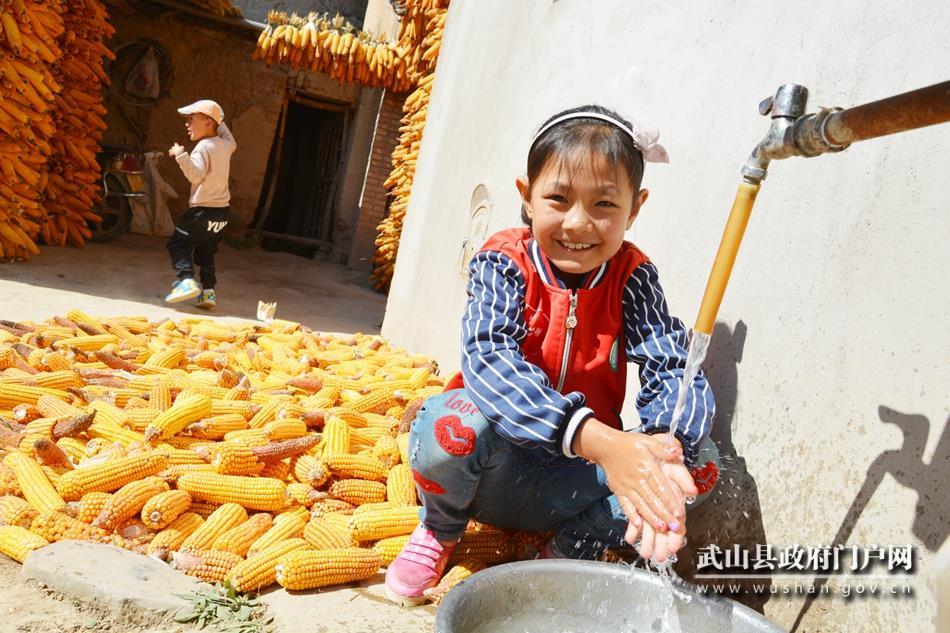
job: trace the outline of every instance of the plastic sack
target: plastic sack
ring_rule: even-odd
[[[159,62],[154,48],[149,46],[145,52],[126,77],[125,88],[127,94],[142,99],[157,99],[160,93],[160,73]]]

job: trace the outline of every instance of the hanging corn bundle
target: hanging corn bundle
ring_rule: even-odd
[[[398,92],[404,92],[412,87],[411,42],[400,41],[396,43],[385,42],[368,33],[360,31],[338,14],[331,19],[325,14],[310,13],[306,18],[274,11],[268,13],[268,26],[260,36],[253,58],[271,63],[287,64],[293,68],[325,73],[341,83],[357,83],[370,87],[383,87]]]
[[[427,109],[434,81],[436,64],[440,48],[448,7],[448,0],[416,0],[407,2],[407,10],[403,19],[401,40],[417,37],[421,40],[414,53],[414,69],[418,73],[417,86],[404,103],[400,131],[400,140],[392,155],[393,168],[384,186],[391,190],[392,200],[388,214],[379,225],[374,258],[373,282],[376,289],[387,290],[392,279],[402,227],[409,202],[417,159],[426,120]]]
[[[56,43],[63,32],[60,2],[34,2],[25,0],[0,3],[0,176],[0,257],[22,259],[39,253],[35,241],[45,217],[42,195],[47,179],[47,162],[51,152],[50,141],[56,131],[52,113],[54,98],[60,87],[51,74],[52,65],[62,54]]]
[[[52,152],[49,163],[50,172],[46,189],[46,202],[47,217],[42,226],[42,237],[46,244],[83,246],[91,234],[85,223],[101,220],[92,210],[100,197],[100,167],[97,161],[98,143],[106,126],[102,118],[106,113],[100,90],[101,84],[110,82],[102,66],[103,57],[115,58],[112,53],[102,42],[114,33],[114,28],[108,23],[105,7],[97,0],[78,0],[68,3],[63,15],[65,31],[62,41],[63,55],[56,68],[57,78],[62,90],[56,97],[56,133],[51,142]]]

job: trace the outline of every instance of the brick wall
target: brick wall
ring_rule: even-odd
[[[391,155],[397,144],[403,104],[407,95],[385,91],[378,116],[370,157],[362,192],[358,219],[349,260],[349,267],[360,270],[372,270],[372,260],[375,244],[377,226],[386,213],[387,191],[383,186],[391,170]]]

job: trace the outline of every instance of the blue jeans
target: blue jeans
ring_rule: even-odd
[[[495,433],[490,422],[479,412],[464,389],[457,389],[427,399],[412,425],[409,444],[410,461],[422,504],[420,518],[440,541],[456,540],[462,535],[470,518],[499,527],[535,532],[555,529],[553,544],[558,551],[571,558],[597,559],[607,548],[623,547],[627,521],[615,495],[609,490],[603,468],[579,458],[570,459],[559,453],[554,455],[543,449],[518,446]],[[706,452],[715,446],[707,439]]]

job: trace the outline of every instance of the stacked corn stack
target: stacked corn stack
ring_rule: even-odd
[[[430,359],[394,348],[379,336],[328,336],[289,322],[225,325],[202,319],[150,323],[144,318],[97,318],[75,310],[40,324],[0,321],[0,480],[0,551],[21,562],[31,550],[66,537],[106,542],[168,560],[184,572],[207,581],[226,581],[238,591],[253,591],[277,582],[296,590],[365,579],[393,560],[418,522],[418,499],[408,460],[408,427],[422,399],[444,389]],[[519,539],[497,529],[474,524],[456,551],[457,569],[447,583],[483,566],[516,557]]]
[[[419,53],[418,62],[414,67],[419,74],[415,91],[410,94],[403,106],[404,115],[400,129],[400,141],[392,155],[393,170],[384,185],[392,191],[393,198],[389,213],[379,225],[374,258],[373,282],[376,288],[382,290],[388,289],[393,275],[404,218],[408,207],[418,154],[426,121],[427,109],[434,81],[436,64],[441,44],[448,7],[448,0],[418,0],[407,3],[407,11],[403,19],[403,28],[422,34],[421,43],[416,49]]]
[[[56,68],[57,78],[62,90],[56,97],[56,132],[51,141],[50,172],[46,192],[48,214],[42,226],[42,237],[46,244],[83,246],[91,234],[85,223],[101,220],[92,210],[101,193],[99,188],[100,168],[95,155],[99,150],[98,142],[107,126],[102,118],[105,114],[100,88],[102,83],[108,84],[108,78],[102,67],[103,56],[114,60],[114,55],[102,42],[115,32],[107,20],[106,10],[98,0],[69,1],[63,15],[65,33],[62,41],[63,55]]]
[[[233,6],[230,0],[192,0],[192,3],[216,15],[225,16],[241,17],[243,12],[237,7]]]
[[[51,112],[55,95],[60,89],[50,70],[62,54],[56,43],[63,31],[60,2],[37,2],[28,0],[0,3],[0,124],[0,258],[26,259],[39,253],[35,241],[45,218],[42,195],[47,179],[47,161],[51,151],[50,140],[56,131]]]
[[[379,39],[371,34],[360,31],[338,14],[332,18],[325,14],[310,13],[306,18],[273,11],[268,14],[268,26],[259,38],[253,57],[269,63],[288,64],[293,68],[325,73],[342,83],[356,83],[372,87],[382,86],[403,93],[411,87],[410,73],[412,56],[411,42],[390,43]]]

